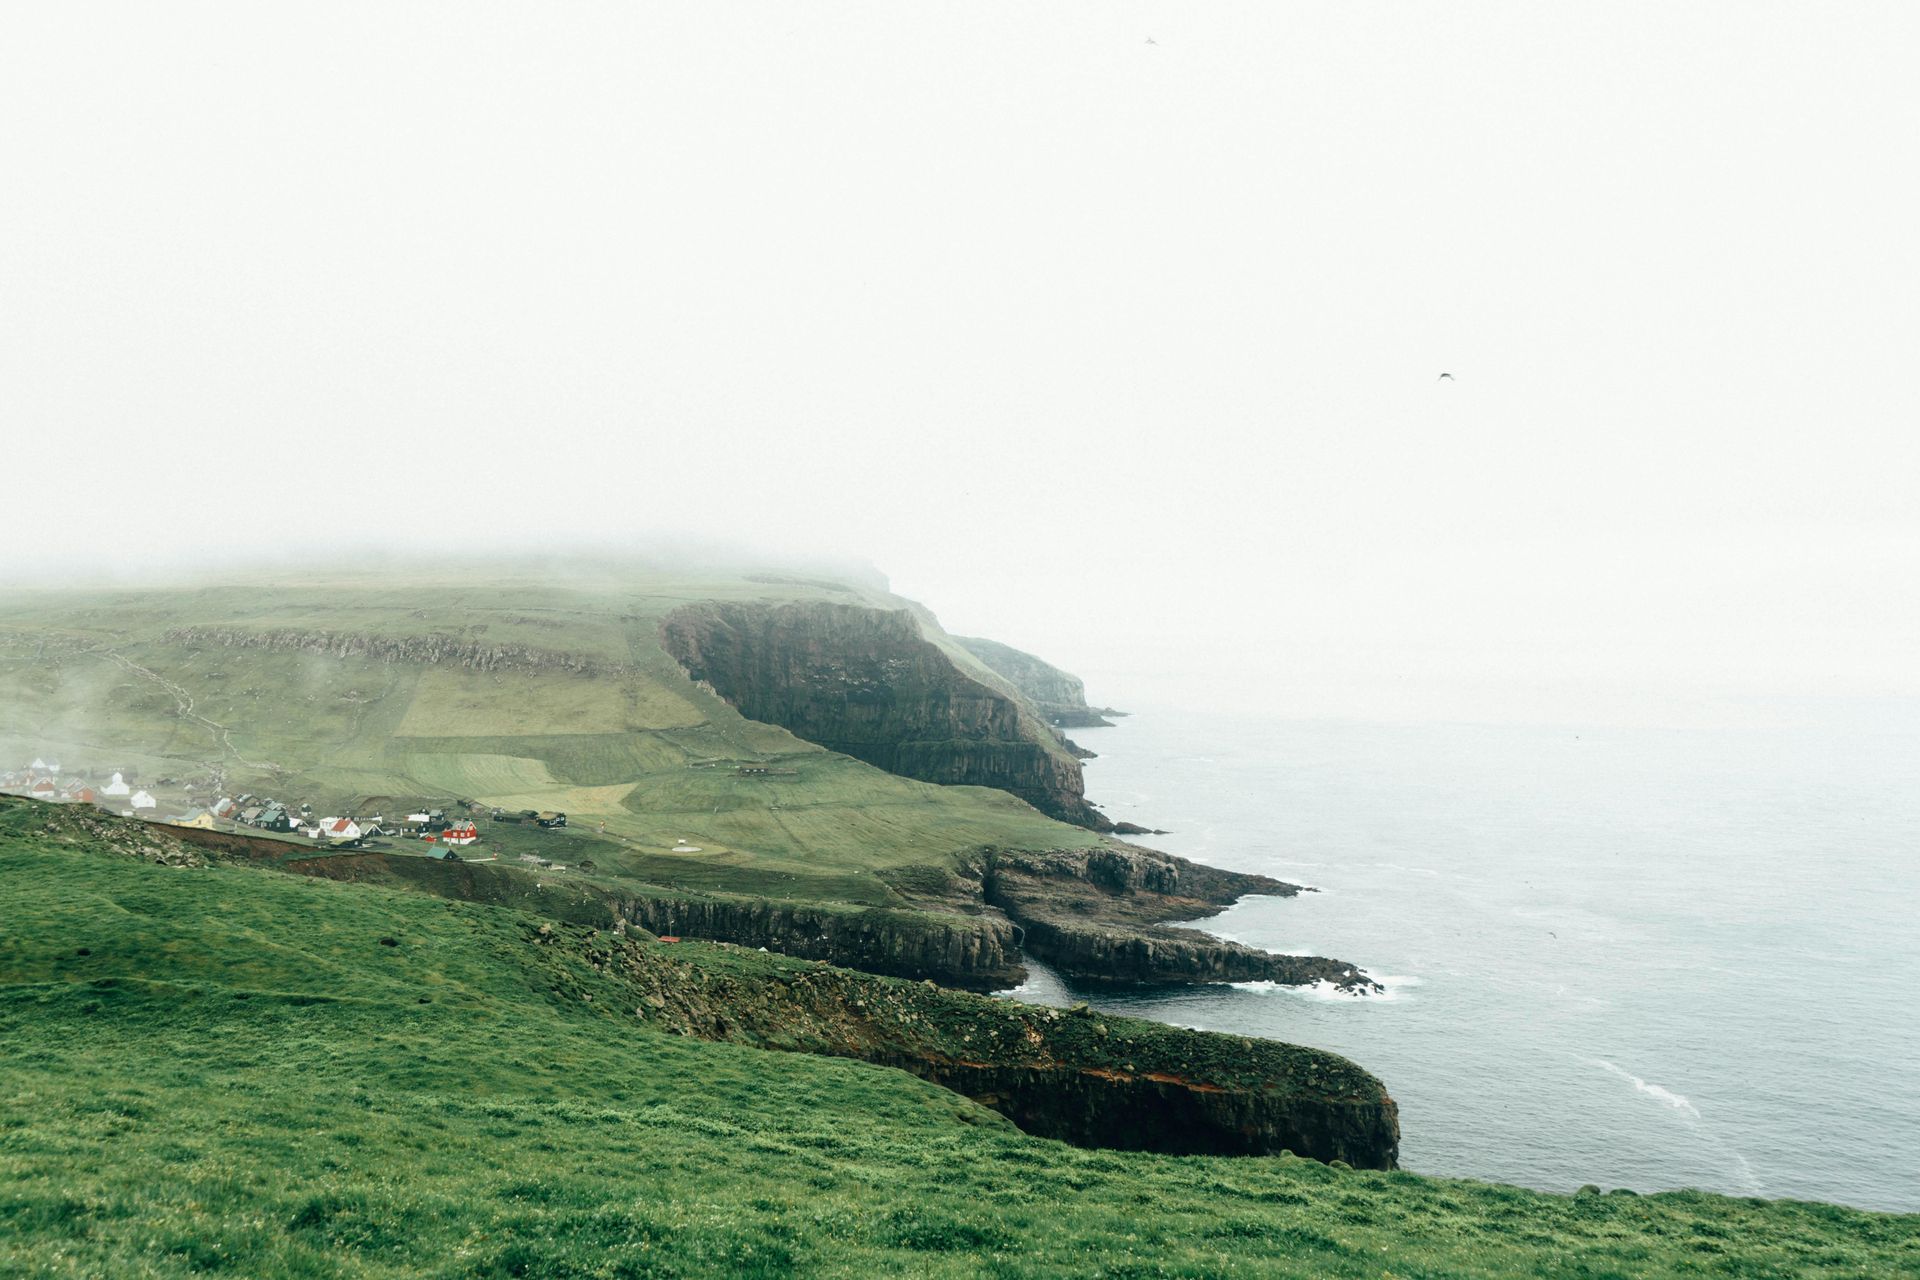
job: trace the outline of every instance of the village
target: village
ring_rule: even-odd
[[[24,766],[0,772],[0,792],[51,803],[92,805],[119,816],[181,828],[265,836],[337,851],[393,847],[387,841],[417,842],[417,847],[402,850],[452,860],[471,860],[459,851],[482,842],[480,820],[550,831],[567,827],[567,815],[559,812],[505,811],[466,801],[446,801],[446,807],[418,807],[395,813],[315,815],[311,805],[245,793],[224,794],[221,775],[189,780],[161,776],[144,783],[133,768],[107,770],[65,769],[58,760],[37,756]],[[524,852],[519,858],[548,870],[565,870],[564,865]]]

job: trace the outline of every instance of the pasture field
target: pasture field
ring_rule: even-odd
[[[395,732],[408,737],[615,735],[636,731],[687,727],[701,723],[703,716],[690,703],[654,680],[635,674],[613,679],[547,673],[493,672],[454,668],[430,668],[416,684],[411,704]]]
[[[0,1218],[0,1274],[30,1280],[223,1276],[320,1280],[631,1277],[1328,1277],[1593,1280],[1665,1276],[1874,1280],[1920,1272],[1920,1218],[1690,1193],[1545,1195],[1510,1187],[1334,1168],[1299,1159],[1178,1157],[1084,1150],[1020,1134],[992,1111],[900,1072],[862,1063],[668,1037],[571,992],[594,980],[526,941],[535,921],[510,910],[234,867],[175,870],[52,838],[29,806],[0,804]],[[747,950],[715,951],[739,969],[772,962]]]
[[[722,574],[696,578],[642,565],[570,566],[564,574],[524,565],[311,573],[215,586],[0,593],[0,770],[39,756],[98,771],[123,768],[138,777],[206,778],[218,771],[224,791],[269,795],[329,813],[373,813],[384,804],[471,801],[503,808],[565,811],[608,873],[699,889],[727,887],[870,904],[899,902],[876,873],[894,866],[948,863],[983,845],[1036,848],[1092,845],[1098,836],[1051,820],[1000,791],[926,784],[894,776],[740,716],[723,700],[691,682],[658,643],[659,619],[688,601],[834,599],[892,609],[907,604],[870,585]],[[553,669],[382,660],[348,652],[231,643],[289,631],[305,637],[372,636],[464,646],[517,646],[556,658]],[[766,765],[782,772],[753,778],[735,772],[738,764]],[[943,643],[970,670],[984,670],[961,648]],[[698,856],[671,852],[683,837],[702,849]]]

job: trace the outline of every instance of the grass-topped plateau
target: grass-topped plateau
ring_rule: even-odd
[[[1097,843],[1091,831],[1048,819],[1003,791],[977,786],[938,786],[889,773],[749,718],[688,676],[661,645],[661,620],[691,603],[838,604],[895,614],[911,606],[876,585],[721,571],[693,574],[636,563],[514,563],[298,574],[146,588],[15,590],[0,595],[0,770],[41,757],[97,773],[123,768],[138,780],[218,778],[217,790],[312,804],[315,815],[464,798],[492,808],[567,812],[573,836],[596,844],[592,859],[604,876],[791,898],[899,906],[903,901],[881,873],[893,867],[944,864],[979,846],[1061,848]],[[924,633],[968,677],[1000,689],[1004,684],[927,618]],[[189,785],[158,792],[166,808],[190,807]]]
[[[1177,1157],[1083,1149],[1023,1134],[993,1112],[897,1069],[669,1034],[602,999],[586,951],[528,944],[542,922],[513,910],[242,867],[169,867],[139,859],[143,838],[79,839],[41,806],[7,801],[0,823],[0,1274],[25,1277],[319,1277],[962,1276],[1773,1277],[1883,1277],[1920,1272],[1920,1218],[1690,1193],[1545,1195],[1509,1187],[1349,1170],[1294,1158]],[[744,983],[793,962],[738,949],[711,949],[718,978]]]

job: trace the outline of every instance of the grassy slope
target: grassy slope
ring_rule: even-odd
[[[31,834],[18,806],[0,818],[0,1084],[0,1274],[24,1276],[586,1276],[751,1275],[1611,1277],[1665,1275],[1886,1277],[1920,1269],[1920,1218],[1692,1194],[1553,1197],[1507,1187],[1331,1169],[1304,1160],[1176,1158],[1084,1151],[1018,1134],[992,1113],[900,1073],[856,1063],[663,1037],[615,1011],[561,996],[515,912],[241,869],[166,869]]]
[[[465,797],[509,808],[559,808],[610,846],[595,859],[604,868],[661,883],[713,883],[715,866],[741,891],[886,904],[897,901],[873,870],[942,860],[982,844],[1046,847],[1092,843],[1091,834],[1047,820],[999,791],[932,786],[894,777],[746,719],[686,679],[657,644],[658,619],[688,600],[831,598],[898,608],[902,602],[879,593],[625,568],[555,583],[549,574],[447,569],[411,582],[388,573],[167,591],[19,592],[0,598],[0,763],[44,754],[97,769],[131,765],[147,777],[205,774],[207,762],[223,762],[233,786],[342,808],[366,797]],[[188,649],[163,639],[170,627],[366,632],[391,638],[430,635],[575,653],[617,668],[600,675],[491,672],[247,648]],[[743,778],[713,760],[768,762],[799,776]],[[669,852],[683,836],[704,850],[691,857]]]

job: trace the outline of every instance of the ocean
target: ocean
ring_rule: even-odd
[[[1294,898],[1250,898],[1197,927],[1272,951],[1318,953],[1357,963],[1389,986],[1386,997],[1359,998],[1253,984],[1126,993],[1073,992],[1042,968],[1015,996],[1050,1003],[1072,1000],[1164,1022],[1309,1044],[1346,1055],[1381,1077],[1401,1106],[1403,1167],[1564,1192],[1588,1183],[1647,1192],[1683,1188],[1920,1212],[1920,736],[1883,726],[1721,731],[1295,722],[1155,710],[1071,736],[1101,757],[1087,765],[1088,793],[1113,817],[1171,831],[1138,842],[1222,867],[1260,872],[1317,889]]]

